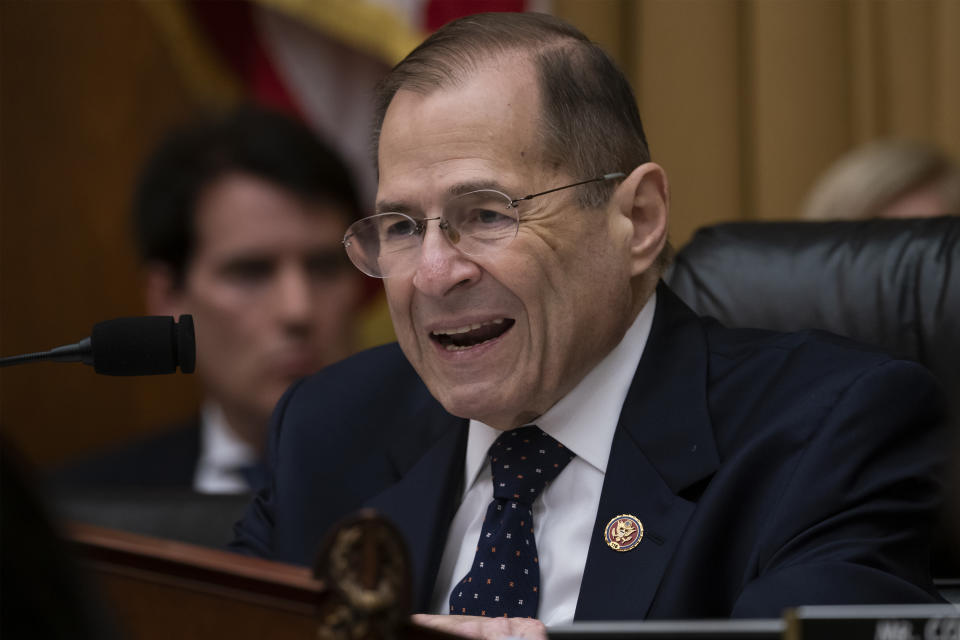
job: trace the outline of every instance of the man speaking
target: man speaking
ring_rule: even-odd
[[[478,635],[530,633],[540,626],[576,620],[750,616],[777,617],[785,606],[818,603],[934,601],[926,538],[936,499],[937,444],[940,400],[930,376],[919,366],[826,334],[730,330],[695,315],[659,281],[666,259],[669,193],[666,175],[650,158],[631,88],[604,52],[573,28],[552,17],[534,14],[486,14],[461,19],[437,31],[393,70],[379,93],[377,212],[350,227],[343,242],[356,267],[383,280],[399,344],[364,352],[292,387],[274,412],[269,459],[273,478],[238,525],[235,548],[279,560],[309,564],[324,532],[335,520],[364,505],[377,509],[401,527],[412,554],[416,611],[457,616],[421,616],[420,622]]]

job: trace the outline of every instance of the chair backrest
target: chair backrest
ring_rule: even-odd
[[[673,290],[699,314],[714,317],[727,326],[779,330],[822,329],[878,346],[923,363],[940,379],[949,400],[955,445],[960,447],[960,216],[924,219],[808,222],[729,223],[701,229],[679,253],[666,280]],[[960,579],[960,471],[956,462],[947,468],[944,508],[934,532],[932,570],[937,578]]]
[[[785,331],[815,328],[831,331],[919,361],[933,371],[948,390],[960,390],[960,216],[942,218],[821,222],[769,222],[724,224],[701,229],[678,254],[667,280],[673,290],[698,313],[716,318],[727,326],[764,328]]]

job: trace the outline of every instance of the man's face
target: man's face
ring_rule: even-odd
[[[629,248],[633,230],[629,218],[613,210],[581,210],[571,190],[534,198],[520,207],[521,221],[516,239],[496,253],[473,257],[460,253],[438,229],[436,221],[428,223],[417,268],[411,275],[384,279],[387,297],[399,344],[432,393],[454,415],[478,419],[505,430],[537,418],[569,391],[618,343],[633,318]],[[437,217],[450,194],[471,184],[499,190],[515,198],[595,176],[573,176],[544,162],[538,132],[539,104],[533,67],[519,59],[489,65],[463,85],[423,94],[402,90],[396,94],[386,114],[379,143],[378,209],[404,207],[415,217]],[[451,348],[438,335],[465,331],[472,346]],[[621,167],[595,167],[597,176]]]
[[[239,411],[244,419],[265,423],[280,396],[293,381],[349,354],[352,346],[350,338],[352,321],[359,294],[359,279],[344,258],[341,242],[348,219],[345,212],[332,205],[308,203],[256,177],[238,173],[226,175],[206,189],[199,200],[195,215],[195,250],[181,286],[172,292],[179,313],[193,313],[196,327],[198,370],[207,394],[236,416]]]

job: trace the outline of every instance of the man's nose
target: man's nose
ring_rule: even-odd
[[[419,290],[429,296],[441,297],[457,286],[468,284],[479,278],[481,271],[478,265],[468,256],[464,254],[453,244],[447,231],[440,228],[442,221],[433,220],[426,222],[419,258],[413,276],[413,285]]]
[[[277,306],[278,315],[284,323],[292,325],[308,325],[313,305],[311,281],[306,269],[299,265],[291,265],[281,271],[277,284],[277,294],[275,302]]]

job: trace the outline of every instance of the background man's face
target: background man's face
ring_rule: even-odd
[[[430,222],[424,238],[420,260],[413,275],[385,279],[387,297],[400,346],[434,395],[454,415],[479,419],[498,428],[510,428],[539,416],[570,390],[621,338],[631,319],[629,246],[632,230],[628,219],[611,211],[579,209],[572,192],[559,192],[522,204],[519,235],[500,252],[475,258],[462,255]],[[514,198],[592,176],[571,176],[560,167],[550,167],[543,161],[539,139],[537,88],[531,66],[515,58],[486,68],[462,86],[422,94],[400,90],[387,111],[380,138],[378,202],[401,203],[413,216],[436,217],[453,190],[467,184],[489,184]],[[465,349],[448,350],[435,335],[466,329],[478,342]],[[621,167],[596,167],[597,176]]]
[[[344,257],[341,242],[348,218],[346,213],[331,205],[306,203],[263,180],[243,174],[228,174],[209,187],[200,197],[195,214],[195,251],[178,294],[181,313],[193,313],[196,325],[198,369],[208,395],[222,404],[228,413],[240,411],[265,422],[281,394],[293,381],[351,353],[351,325],[359,294],[359,279]]]

